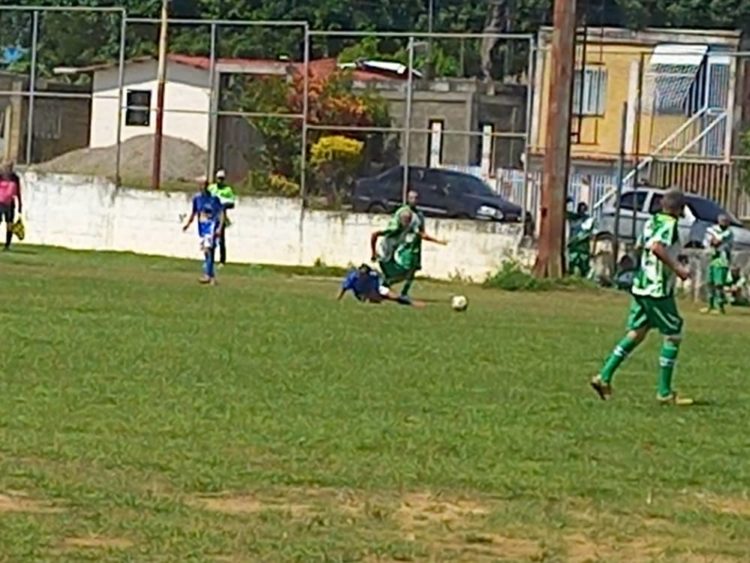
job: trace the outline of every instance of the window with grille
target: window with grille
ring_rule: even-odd
[[[127,90],[127,106],[125,124],[128,126],[149,126],[150,122],[151,90]]]
[[[577,69],[574,74],[573,107],[573,111],[575,115],[584,116],[603,116],[605,112],[607,87],[607,73],[606,69],[599,67],[591,67],[593,68]]]

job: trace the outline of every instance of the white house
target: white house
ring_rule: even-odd
[[[208,151],[210,146],[210,132],[216,123],[211,118],[211,91],[218,92],[221,74],[251,74],[260,76],[289,75],[294,72],[303,72],[303,64],[286,61],[231,58],[222,58],[215,61],[214,88],[211,87],[210,61],[208,57],[177,54],[170,54],[168,58],[165,89],[163,135],[189,141]],[[157,86],[157,61],[152,57],[146,56],[128,60],[124,67],[123,96],[123,110],[121,114],[121,141],[138,136],[155,133],[155,117]],[[116,63],[83,67],[60,67],[54,70],[56,74],[92,74],[92,96],[90,148],[111,146],[117,143],[117,125],[119,82],[119,67]],[[368,61],[347,65],[339,65],[335,59],[318,59],[309,63],[309,73],[314,76],[325,76],[339,68],[351,68],[355,79],[361,81],[403,79],[407,69],[402,65]]]
[[[164,107],[164,135],[190,141],[207,151],[209,147],[211,96],[210,60],[206,57],[182,55],[169,55],[167,64]],[[157,61],[151,57],[140,57],[126,62],[124,70],[123,93],[123,110],[121,114],[121,141],[137,136],[155,133],[155,117],[157,86]],[[63,67],[55,69],[56,74],[74,74],[89,73],[93,74],[90,143],[91,148],[111,146],[117,143],[117,125],[119,82],[119,67],[115,64],[104,64],[80,68]],[[214,78],[217,84],[221,73],[243,73],[265,75],[282,75],[288,72],[289,63],[281,61],[264,61],[244,59],[221,59],[216,61]]]

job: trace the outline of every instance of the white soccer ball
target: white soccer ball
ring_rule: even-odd
[[[468,307],[468,300],[465,296],[461,295],[454,295],[451,300],[451,306],[454,311],[460,312],[464,312]]]

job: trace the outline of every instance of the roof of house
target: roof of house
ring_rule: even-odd
[[[340,64],[335,58],[322,58],[308,61],[308,70],[312,78],[326,77],[341,69],[351,69],[353,79],[359,81],[403,80],[407,78],[407,68],[400,63],[364,60],[353,63]],[[284,60],[238,58],[218,58],[214,61],[217,71],[227,73],[243,73],[264,76],[283,75],[293,72],[302,74],[305,67],[304,63]],[[181,54],[169,54],[167,58],[169,62],[204,70],[210,70],[211,62],[210,57]],[[57,74],[78,74],[94,72],[116,68],[118,63],[104,63],[78,67],[58,67],[53,70]],[[154,61],[153,56],[141,56],[128,59],[125,64],[135,64]],[[420,77],[421,73],[413,70],[414,77]]]

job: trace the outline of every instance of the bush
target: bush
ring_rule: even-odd
[[[299,197],[300,193],[300,185],[294,181],[281,174],[270,173],[262,171],[251,171],[242,187],[242,192],[250,194],[259,194],[271,196],[290,197]]]
[[[540,279],[533,276],[516,261],[508,260],[502,266],[498,272],[486,279],[483,285],[486,288],[493,288],[508,291],[545,291],[570,288],[595,288],[596,286],[593,282],[577,277],[567,277],[560,279]]]
[[[362,160],[364,143],[341,135],[322,136],[311,148],[310,163],[319,190],[325,195],[327,202],[331,205],[341,200],[342,194],[353,181]]]
[[[280,195],[284,197],[300,197],[300,185],[292,180],[280,174],[271,174],[268,178],[268,182],[269,190],[274,194]]]

